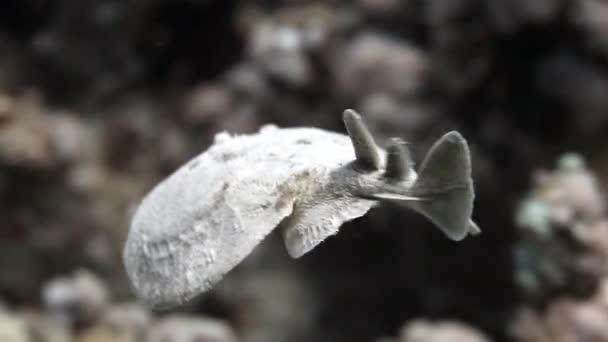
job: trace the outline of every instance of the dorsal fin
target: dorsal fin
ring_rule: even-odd
[[[387,148],[387,159],[385,175],[388,178],[398,180],[407,178],[412,170],[412,162],[410,154],[405,142],[398,138],[391,138],[389,146]]]
[[[353,145],[356,157],[356,164],[364,169],[371,170],[379,170],[381,166],[379,151],[372,135],[358,113],[351,109],[346,109],[343,114],[343,120]]]

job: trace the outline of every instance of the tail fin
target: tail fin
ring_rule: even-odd
[[[464,138],[456,130],[446,134],[435,143],[429,151],[420,168],[417,179],[409,192],[411,196],[406,196],[386,194],[378,194],[376,198],[400,202],[412,208],[427,217],[445,233],[451,240],[461,240],[469,234],[475,235],[481,232],[477,225],[471,219],[474,196],[473,183],[471,177],[471,164],[468,146]]]
[[[479,228],[470,220],[473,209],[474,191],[471,176],[471,165],[469,148],[464,138],[456,130],[446,134],[435,143],[428,152],[420,168],[416,182],[412,189],[413,197],[427,198],[427,201],[418,201],[414,207],[434,223],[450,238],[454,240],[462,240],[469,232],[475,234],[480,232]]]

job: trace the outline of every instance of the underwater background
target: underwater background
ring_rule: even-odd
[[[0,8],[0,342],[82,342],[371,341],[375,342],[608,341],[608,216],[605,192],[608,182],[608,2],[604,0],[342,0],[324,1],[288,0],[246,1],[218,0],[3,0]],[[155,184],[210,145],[216,132],[252,133],[268,122],[284,127],[313,126],[344,133],[341,112],[348,107],[360,111],[381,145],[394,136],[406,139],[417,163],[434,140],[449,130],[458,129],[470,143],[476,192],[474,218],[484,233],[457,243],[450,241],[424,217],[386,204],[343,226],[340,232],[300,259],[289,258],[279,234],[272,234],[212,291],[178,311],[152,312],[134,299],[121,260],[122,249],[135,205]]]

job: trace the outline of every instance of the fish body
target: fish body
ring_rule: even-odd
[[[209,290],[250,253],[274,228],[281,227],[288,254],[295,258],[301,257],[329,236],[336,234],[343,223],[364,215],[380,201],[396,202],[422,213],[434,222],[452,239],[459,240],[479,229],[470,220],[473,198],[469,154],[466,143],[458,133],[448,133],[429,152],[418,173],[414,170],[405,145],[399,141],[393,141],[386,151],[378,147],[357,113],[347,110],[343,115],[349,135],[312,128],[280,128],[266,125],[256,134],[234,136],[224,133],[218,134],[210,148],[188,162],[159,184],[142,200],[133,217],[123,254],[126,269],[136,295],[151,307],[162,309],[180,305]]]

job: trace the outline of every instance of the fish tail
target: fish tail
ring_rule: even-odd
[[[395,194],[377,194],[376,198],[396,202],[411,208],[422,214],[432,221],[443,233],[453,240],[461,240],[469,234],[475,235],[481,232],[479,228],[471,219],[473,209],[474,193],[473,182],[471,176],[471,163],[469,149],[465,139],[456,131],[448,132],[436,142],[428,152],[420,168],[415,182],[409,190],[407,196]]]
[[[414,208],[427,217],[445,233],[450,239],[461,240],[469,233],[476,234],[481,231],[471,219],[473,209],[474,195],[473,182],[471,176],[471,162],[469,149],[466,140],[456,131],[448,132],[436,142],[428,152],[420,168],[417,179],[412,188],[412,196],[427,198],[426,202],[420,200]]]

